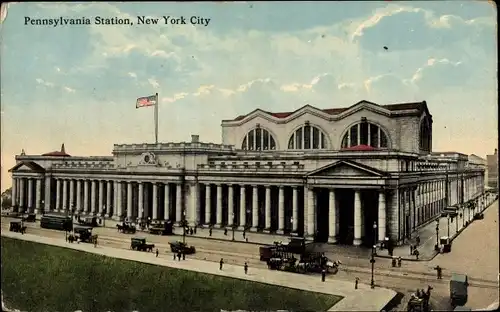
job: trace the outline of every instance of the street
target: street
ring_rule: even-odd
[[[454,240],[452,252],[448,254],[440,254],[431,261],[403,261],[402,268],[392,268],[390,259],[377,258],[375,266],[374,277],[376,285],[393,289],[406,295],[402,302],[396,309],[404,309],[409,294],[430,285],[434,288],[431,293],[431,304],[434,309],[449,309],[449,278],[452,272],[468,274],[469,278],[469,298],[467,306],[475,309],[487,307],[498,298],[498,213],[498,200],[485,211],[485,219],[475,221]],[[193,255],[189,258],[218,262],[222,257],[227,264],[242,265],[247,262],[251,268],[267,268],[266,263],[259,261],[258,245],[237,242],[213,240],[187,236],[186,241],[188,245],[195,245],[197,252]],[[172,257],[168,242],[183,239],[178,236],[158,236],[140,232],[134,235],[118,233],[115,229],[98,227],[94,229],[94,234],[99,235],[99,245],[129,249],[131,237],[138,236],[146,237],[147,241],[155,244],[160,251],[160,257]],[[369,258],[357,257],[350,254],[341,254],[337,253],[327,253],[328,258],[342,261],[341,269],[336,275],[332,275],[327,278],[354,282],[357,276],[362,283],[370,284],[371,274]],[[25,223],[28,227],[28,233],[41,236],[59,238],[64,237],[64,232],[43,229],[39,228],[38,223]],[[437,264],[443,268],[443,279],[438,281],[434,268]],[[2,231],[8,231],[8,226],[11,219],[4,217],[2,221]],[[340,245],[336,250],[342,250]]]

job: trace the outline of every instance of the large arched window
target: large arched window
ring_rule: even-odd
[[[327,149],[326,136],[319,128],[309,125],[307,122],[306,124],[297,129],[294,133],[290,138],[288,144],[288,149]]]
[[[276,142],[273,136],[268,131],[257,126],[257,127],[249,131],[244,138],[242,144],[242,150],[276,150]]]
[[[341,148],[347,148],[360,145],[365,145],[370,146],[376,148],[388,148],[389,144],[387,134],[378,125],[370,123],[366,120],[362,120],[361,122],[350,127],[343,136],[341,144]]]
[[[420,124],[420,128],[419,141],[420,149],[426,151],[430,151],[431,149],[431,132],[432,134],[431,128],[427,119],[428,118],[424,118],[421,122]]]

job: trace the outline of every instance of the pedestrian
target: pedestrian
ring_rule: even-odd
[[[397,260],[398,267],[401,267],[402,263],[402,257],[399,256]]]
[[[442,269],[438,264],[435,268],[435,269],[437,272],[437,279],[442,279]]]
[[[197,225],[195,225],[194,230],[194,234],[198,233],[197,232]]]
[[[410,255],[413,255],[413,245],[410,244]]]
[[[224,230],[224,235],[227,236],[228,231],[226,227]]]
[[[157,258],[159,254],[159,250],[157,249],[156,249],[156,256]]]
[[[327,270],[323,269],[322,268],[321,277],[322,282],[325,282],[326,275],[326,271]]]
[[[177,254],[173,253],[173,260],[176,260],[176,255]]]
[[[97,238],[94,238],[94,248],[96,248],[97,244]]]
[[[414,251],[415,257],[416,255],[416,260],[419,260],[419,251],[417,249]]]
[[[416,245],[419,246],[420,244],[420,238],[417,234],[416,241]]]
[[[355,289],[358,289],[359,278],[357,276],[355,279]]]
[[[177,255],[178,261],[182,260],[181,259],[181,252],[178,252]]]
[[[185,260],[185,252],[182,252],[182,259]]]
[[[209,235],[211,238],[212,234],[212,228],[210,228],[209,231]]]
[[[224,262],[222,257],[220,260],[220,268],[218,269],[222,270]]]
[[[246,235],[246,231],[244,230],[242,233],[243,239],[245,239]]]
[[[246,261],[244,265],[244,271],[246,275],[248,272],[248,264]]]

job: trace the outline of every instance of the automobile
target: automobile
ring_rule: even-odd
[[[174,241],[176,242],[169,242],[169,244],[171,248],[171,252],[176,253],[193,254],[197,251],[196,250],[194,246],[186,246],[188,245],[184,243],[179,241]]]
[[[173,235],[173,226],[171,221],[168,221],[164,222],[160,222],[152,223],[150,228],[149,229],[150,234],[159,235]]]
[[[9,231],[14,232],[22,233],[22,234],[26,232],[27,227],[23,225],[22,224],[20,221],[11,221],[10,224]]]
[[[452,273],[450,281],[450,300],[453,307],[459,306],[463,306],[467,303],[468,297],[468,276],[464,274]]]
[[[94,243],[95,239],[97,239],[97,235],[92,235],[92,229],[94,229],[90,226],[75,226],[73,230],[76,238],[80,240],[82,242]]]
[[[154,244],[149,244],[146,242],[146,238],[142,238],[136,237],[135,238],[131,238],[131,243],[130,248],[133,250],[141,251],[145,251],[152,252],[155,246]]]
[[[121,223],[123,224],[118,224],[116,225],[118,232],[120,232],[126,234],[135,234],[136,232],[136,227],[130,223],[126,222]]]
[[[31,213],[24,215],[22,218],[23,221],[26,222],[36,222],[36,214],[32,213]]]

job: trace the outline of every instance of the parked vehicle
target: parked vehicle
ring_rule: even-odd
[[[41,217],[40,222],[40,227],[43,228],[58,230],[65,231],[72,231],[73,225],[73,223],[71,217],[63,215],[51,214],[46,214]]]
[[[188,245],[184,243],[179,241],[174,241],[176,242],[170,242],[171,252],[176,253],[193,254],[197,251],[196,250],[194,246],[186,246]]]
[[[82,218],[79,215],[78,219],[78,223],[82,225],[94,227],[96,227],[98,226],[97,217],[95,216],[89,216]]]
[[[445,208],[444,208],[441,213],[441,217],[445,217],[449,216],[454,218],[457,217],[458,213],[458,209],[460,209],[456,206],[449,206]]]
[[[136,227],[130,223],[126,222],[123,222],[121,225],[119,224],[116,225],[118,232],[120,232],[126,234],[135,234],[136,232]]]
[[[10,224],[9,231],[13,232],[24,233],[26,232],[27,227],[22,225],[23,224],[19,221],[11,221]]]
[[[94,243],[97,239],[97,235],[92,235],[92,230],[93,228],[89,226],[75,226],[73,232],[74,230],[74,238],[80,240],[81,242]]]
[[[130,247],[132,250],[145,251],[152,252],[155,246],[154,244],[150,244],[146,243],[146,238],[139,238],[135,237],[137,238],[131,238],[131,243]]]
[[[442,236],[440,239],[440,243],[442,247],[441,250],[442,253],[446,253],[451,252],[452,243],[450,238],[447,236]]]
[[[453,307],[459,306],[463,306],[467,303],[468,297],[468,279],[467,275],[462,274],[452,273],[450,281],[450,300]]]
[[[31,214],[27,214],[23,215],[22,220],[25,222],[36,222],[36,214],[30,213]]]
[[[150,228],[149,229],[150,234],[159,235],[173,235],[173,225],[171,221],[169,220],[170,221],[152,223]]]

